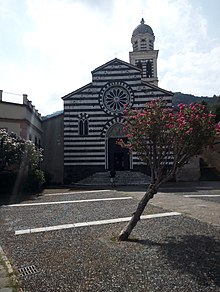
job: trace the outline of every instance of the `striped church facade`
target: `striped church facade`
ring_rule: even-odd
[[[146,171],[147,169],[134,153],[130,153],[125,149],[123,149],[115,142],[120,138],[126,139],[123,129],[123,112],[125,105],[129,108],[143,108],[146,103],[156,98],[161,98],[167,102],[167,106],[172,106],[172,93],[160,88],[149,82],[143,81],[141,68],[116,58],[92,71],[92,82],[75,91],[68,94],[63,97],[64,105],[64,182],[75,182],[96,172],[101,172],[113,169],[117,171]]]

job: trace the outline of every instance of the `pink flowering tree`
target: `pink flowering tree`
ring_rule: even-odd
[[[178,169],[184,166],[192,156],[199,154],[204,147],[212,144],[219,131],[215,124],[215,115],[207,113],[205,106],[200,104],[193,104],[189,105],[179,104],[177,112],[170,108],[167,108],[165,102],[160,99],[146,104],[145,108],[141,109],[135,109],[125,110],[125,119],[124,128],[127,138],[127,142],[120,140],[117,144],[127,148],[137,154],[140,160],[144,162],[149,166],[151,173],[151,181],[144,196],[138,205],[129,222],[121,232],[118,238],[121,241],[127,240],[131,232],[139,220],[141,215],[150,199],[154,197],[162,183],[166,182],[174,177]]]

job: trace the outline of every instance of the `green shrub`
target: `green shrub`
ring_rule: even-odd
[[[9,133],[4,130],[0,130],[0,187],[2,193],[12,193],[14,190],[14,193],[25,192],[33,192],[37,191],[41,188],[45,181],[44,174],[40,167],[42,159],[42,149],[39,149],[30,141],[25,140],[19,137],[14,133]]]
[[[34,192],[39,191],[45,182],[44,173],[43,171],[39,169],[36,169],[28,173],[27,177],[26,177],[24,182],[23,191],[30,192]]]

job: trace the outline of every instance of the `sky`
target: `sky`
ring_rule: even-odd
[[[3,92],[3,101],[10,101],[22,103],[22,94],[27,94],[28,98],[43,116],[63,109],[63,102],[61,97],[91,82],[91,71],[116,57],[129,63],[129,53],[132,49],[131,40],[132,31],[140,24],[141,17],[145,18],[145,24],[150,25],[153,30],[155,37],[154,49],[159,50],[158,61],[158,69],[159,87],[172,91],[204,96],[220,95],[220,20],[219,16],[220,6],[220,0],[63,0],[0,0],[0,88]]]

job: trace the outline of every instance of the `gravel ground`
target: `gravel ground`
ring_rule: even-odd
[[[1,218],[5,221],[5,225],[8,231],[13,230],[17,230],[30,228],[30,221],[32,227],[36,228],[39,227],[51,226],[63,224],[83,222],[125,217],[129,217],[135,211],[138,200],[127,199],[125,200],[109,201],[87,202],[50,205],[15,207],[3,206],[1,209]],[[66,195],[62,195],[62,199],[52,196],[45,197],[38,198],[37,202],[39,203],[45,201],[49,202],[56,201],[67,201],[83,199],[95,199],[106,198],[119,197],[116,193],[110,194],[112,193],[96,193],[98,194]],[[151,206],[151,208],[145,210],[143,214],[148,214],[166,212],[155,206]],[[34,203],[36,203],[35,199]]]
[[[179,216],[150,219],[139,222],[133,232],[129,242],[118,243],[114,239],[126,223],[121,223],[69,229],[39,233],[20,235],[14,236],[15,230],[31,227],[53,226],[53,225],[131,216],[139,200],[135,199],[130,200],[71,204],[50,206],[0,207],[0,219],[2,223],[0,227],[0,244],[13,265],[17,269],[28,266],[34,265],[37,271],[36,273],[19,277],[22,282],[24,290],[29,292],[64,291],[104,291],[108,292],[133,291],[153,292],[158,291],[184,291],[220,291],[220,229],[213,226],[185,216]],[[114,192],[106,193],[67,195],[62,196],[62,200],[111,197],[120,195]],[[166,210],[150,205],[145,211],[145,214],[166,212]],[[57,196],[38,197],[37,201],[57,201]]]

